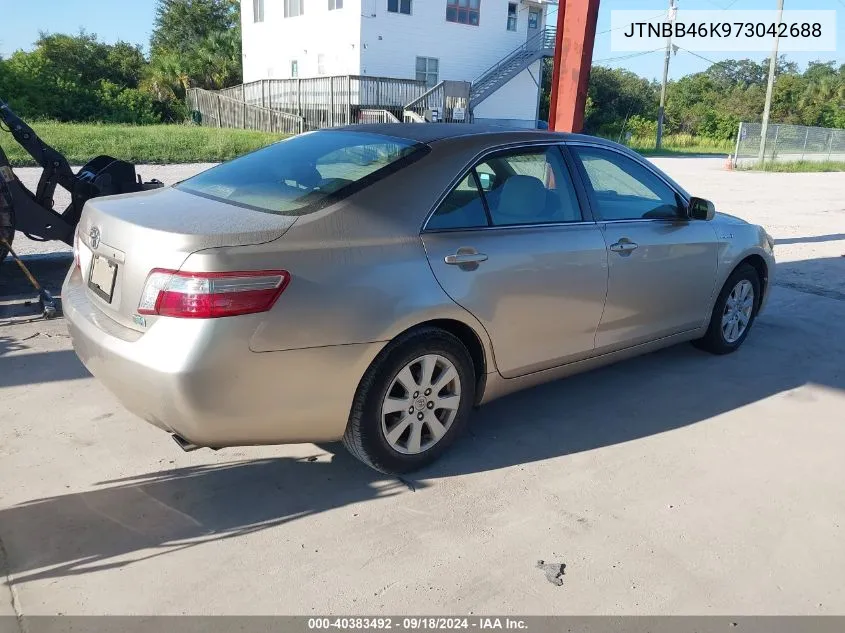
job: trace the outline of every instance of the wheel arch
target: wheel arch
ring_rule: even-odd
[[[761,295],[760,299],[757,303],[757,308],[758,312],[763,303],[768,292],[769,280],[769,268],[767,263],[761,255],[756,253],[752,253],[747,255],[735,265],[730,274],[731,274],[741,266],[747,264],[754,268],[757,273],[760,284],[761,291]]]
[[[472,360],[475,379],[475,405],[481,402],[486,384],[486,378],[488,370],[493,364],[487,353],[485,346],[480,334],[470,325],[463,321],[453,318],[444,317],[440,318],[434,318],[419,322],[398,333],[391,341],[394,341],[418,330],[429,327],[433,327],[449,333],[456,337],[466,348]]]

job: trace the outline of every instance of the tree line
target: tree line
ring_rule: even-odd
[[[75,35],[41,33],[32,51],[17,51],[6,59],[0,59],[0,97],[23,117],[64,121],[95,121],[142,124],[165,122],[181,122],[186,118],[185,91],[191,87],[217,89],[241,82],[241,51],[240,6],[238,0],[158,0],[154,30],[151,38],[149,56],[145,55],[141,46],[124,42],[109,44],[99,41],[96,35],[83,32]]]
[[[689,75],[668,83],[665,114],[666,133],[685,134],[717,140],[734,139],[740,121],[760,121],[764,106],[769,64],[768,60],[758,63],[749,59],[715,62],[705,71]],[[771,122],[812,126],[845,128],[845,63],[812,61],[802,73],[796,64],[782,56],[777,59],[770,118]],[[591,72],[585,116],[586,132],[615,138],[627,131],[640,138],[655,138],[660,89],[660,82],[645,79],[627,70],[594,66]],[[547,60],[544,70],[544,87],[541,115],[547,116],[551,76],[551,60]]]

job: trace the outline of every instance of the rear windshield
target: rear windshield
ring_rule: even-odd
[[[301,215],[312,212],[366,186],[412,161],[415,155],[423,153],[426,146],[408,140],[363,132],[335,131],[317,131],[290,138],[212,168],[176,185],[179,189],[200,195],[280,215]]]

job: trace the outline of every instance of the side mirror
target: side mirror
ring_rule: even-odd
[[[691,219],[709,221],[715,218],[715,206],[711,201],[701,198],[695,197],[691,197],[688,208],[688,214]]]

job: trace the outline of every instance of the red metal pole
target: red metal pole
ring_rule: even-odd
[[[556,41],[551,88],[549,122],[550,129],[568,132],[580,132],[583,128],[584,115],[599,5],[599,0],[559,0]]]

